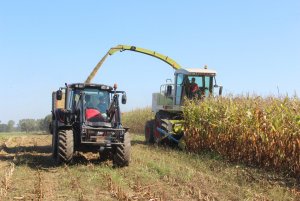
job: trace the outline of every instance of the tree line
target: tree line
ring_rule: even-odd
[[[49,132],[49,125],[51,121],[51,115],[47,115],[45,118],[37,119],[21,119],[16,125],[15,121],[11,120],[9,120],[7,124],[4,123],[0,121],[0,132],[27,132],[40,131]]]

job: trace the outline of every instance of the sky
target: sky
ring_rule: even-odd
[[[208,1],[198,0],[182,1],[160,0],[144,1],[133,0],[123,1],[33,1],[8,1],[0,0],[0,121],[5,124],[9,120],[18,121],[25,118],[42,118],[51,113],[51,93],[66,83],[83,82],[98,62],[110,48],[119,44],[132,45],[157,51],[170,57],[186,68],[201,68],[205,65],[217,71],[217,82],[224,87],[224,93],[237,95],[249,93],[264,96],[282,94],[292,96],[300,93],[300,0],[248,0]],[[160,85],[165,83],[167,78],[174,80],[174,70],[164,62],[149,56],[128,51],[109,56],[92,82],[112,85],[117,82],[119,89],[127,92],[127,104],[122,106],[123,111],[151,106],[152,93],[159,91]]]

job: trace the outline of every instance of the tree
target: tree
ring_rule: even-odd
[[[38,130],[37,127],[37,123],[35,119],[21,119],[23,120],[19,120],[19,126],[21,131],[30,132]]]
[[[15,123],[13,120],[9,120],[7,126],[7,132],[10,132],[14,131],[14,127]]]
[[[50,124],[52,119],[52,115],[50,114],[48,115],[43,119],[39,119],[37,120],[38,124],[39,130],[49,132],[49,126]]]
[[[0,132],[7,132],[7,124],[0,124]]]

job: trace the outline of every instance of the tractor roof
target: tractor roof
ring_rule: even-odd
[[[209,69],[197,68],[186,68],[184,69],[183,68],[176,70],[175,73],[176,74],[194,75],[211,75],[215,76],[217,72],[214,70]]]
[[[93,88],[105,90],[109,90],[109,91],[113,90],[113,87],[106,85],[102,84],[86,83],[71,83],[73,84],[68,84],[68,87],[73,88],[82,88],[80,89],[87,88]]]

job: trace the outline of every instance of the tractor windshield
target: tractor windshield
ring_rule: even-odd
[[[97,122],[98,121],[105,121],[107,117],[106,110],[108,109],[109,103],[109,93],[108,91],[104,91],[97,89],[92,89],[86,88],[88,89],[84,89],[84,100],[85,116],[87,121]]]

